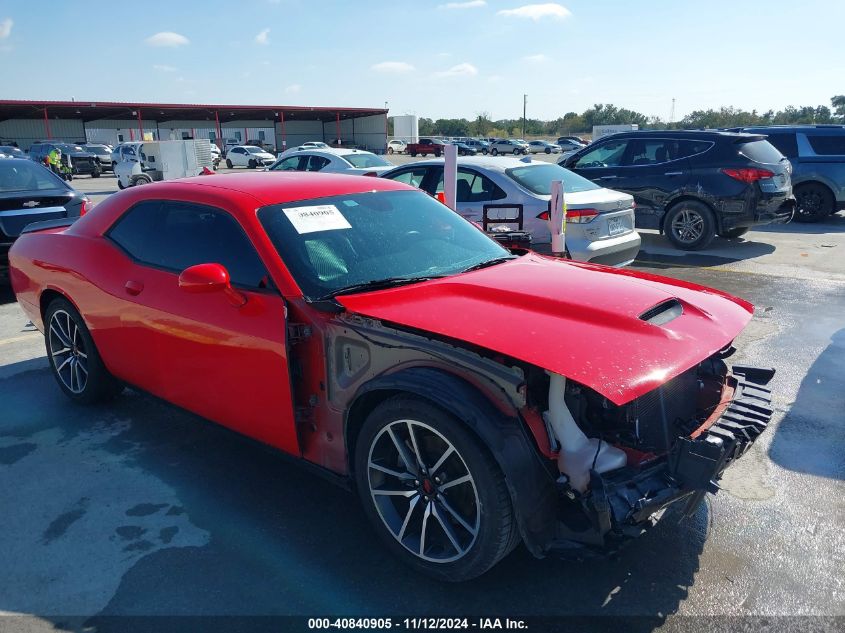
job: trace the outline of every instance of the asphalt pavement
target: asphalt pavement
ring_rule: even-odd
[[[462,585],[442,584],[417,575],[395,560],[372,534],[354,495],[310,474],[282,457],[213,424],[150,397],[128,390],[112,404],[92,407],[74,406],[60,393],[47,367],[42,336],[32,329],[8,289],[0,289],[0,614],[0,631],[95,631],[192,630],[193,620],[135,619],[131,616],[400,616],[463,615],[511,617],[624,616],[629,629],[687,629],[691,621],[708,626],[722,615],[735,631],[744,622],[794,625],[786,616],[813,616],[800,622],[826,630],[844,624],[818,616],[845,616],[845,276],[845,218],[840,214],[819,225],[790,225],[750,232],[744,240],[716,240],[712,249],[693,255],[673,252],[657,234],[645,234],[643,252],[634,267],[715,287],[748,299],[757,305],[754,320],[738,339],[734,362],[777,367],[773,385],[776,415],[768,430],[722,480],[723,489],[687,521],[671,517],[612,559],[587,561],[535,560],[520,547],[485,576]],[[73,181],[96,200],[110,194],[113,177]],[[256,630],[263,621],[226,619],[225,630]],[[304,628],[304,621],[269,620],[275,630],[287,630],[285,622]]]

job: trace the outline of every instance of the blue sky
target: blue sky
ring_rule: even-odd
[[[523,92],[528,94],[528,116],[549,119],[599,103],[612,103],[668,119],[672,98],[676,97],[676,119],[694,109],[727,105],[762,110],[790,105],[829,105],[831,95],[845,93],[845,3],[840,0],[745,0],[694,2],[683,0],[565,0],[559,3],[527,0],[232,0],[116,2],[0,0],[0,97],[9,98],[348,106],[382,107],[387,101],[392,114],[414,113],[430,117],[472,117],[483,111],[496,118],[521,116]]]

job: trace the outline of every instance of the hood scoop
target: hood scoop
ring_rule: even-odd
[[[655,305],[639,315],[639,319],[653,325],[660,326],[665,325],[683,314],[683,306],[678,299],[673,298]]]

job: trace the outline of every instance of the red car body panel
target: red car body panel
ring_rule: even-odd
[[[339,297],[339,301],[352,312],[474,344],[566,376],[599,392],[617,405],[647,393],[728,345],[751,319],[752,305],[720,292],[679,281],[582,263],[560,261],[532,254],[492,267],[439,280],[387,290]],[[639,314],[673,297],[683,305],[683,315],[659,327],[639,319]]]

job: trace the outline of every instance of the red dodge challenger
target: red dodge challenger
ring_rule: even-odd
[[[521,542],[536,556],[582,548],[611,550],[653,525],[672,503],[689,516],[732,461],[743,455],[772,417],[768,384],[775,370],[726,365],[733,340],[751,318],[752,305],[718,291],[667,278],[507,250],[424,192],[393,181],[343,175],[263,173],[198,177],[134,188],[115,194],[78,220],[56,220],[30,225],[10,250],[11,279],[20,305],[45,335],[47,351],[58,386],[75,402],[91,403],[116,396],[125,385],[135,386],[340,477],[358,491],[366,515],[389,548],[413,567],[444,580],[463,581],[483,573]]]

